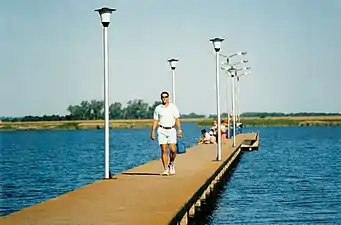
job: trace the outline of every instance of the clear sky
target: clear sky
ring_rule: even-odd
[[[54,114],[66,114],[67,105],[76,104],[83,100],[103,99],[103,67],[102,28],[98,14],[94,10],[103,6],[108,6],[118,9],[113,13],[109,31],[110,71],[110,102],[118,101],[124,103],[137,97],[151,103],[159,98],[160,91],[166,90],[171,91],[171,72],[167,60],[172,57],[180,58],[176,71],[176,85],[177,105],[182,113],[194,112],[207,114],[216,112],[215,91],[215,58],[213,48],[208,39],[218,36],[225,39],[222,48],[222,53],[229,54],[239,51],[248,51],[246,57],[233,57],[233,63],[247,58],[253,73],[242,78],[240,82],[240,111],[261,111],[294,112],[307,111],[322,112],[341,112],[341,78],[339,73],[341,42],[341,0],[283,0],[175,0],[171,1],[155,0],[94,0],[90,1],[78,0],[60,0],[56,1],[36,0],[29,1],[15,0],[0,0],[0,116],[16,116]],[[221,108],[226,110],[227,75],[221,72]]]

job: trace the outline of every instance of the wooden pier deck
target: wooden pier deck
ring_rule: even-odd
[[[216,161],[216,145],[197,145],[188,149],[185,154],[177,155],[176,164],[176,174],[172,176],[161,176],[162,168],[160,160],[155,160],[119,174],[108,180],[101,180],[65,194],[0,218],[0,225],[59,225],[63,224],[74,225],[97,225],[122,224],[133,225],[146,224],[150,225],[179,224],[187,224],[187,218],[195,213],[195,205],[200,205],[200,200],[207,196],[227,170],[229,166],[241,150],[241,145],[251,141],[253,145],[258,139],[258,134],[250,133],[237,135],[235,148],[231,146],[231,140],[222,145],[222,161]]]

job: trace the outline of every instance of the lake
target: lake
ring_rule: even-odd
[[[245,128],[243,132],[252,131],[260,131],[260,150],[243,154],[237,167],[227,184],[222,191],[212,212],[207,216],[203,224],[309,224],[314,223],[341,224],[341,127],[274,127],[256,128]],[[52,198],[103,178],[104,174],[104,130],[71,130],[69,131],[30,131],[0,132],[0,215],[5,215],[45,200]],[[110,159],[111,173],[118,173],[152,160],[159,159],[160,153],[156,142],[149,139],[150,129],[121,129],[111,130]],[[183,123],[184,136],[183,141],[188,145],[195,144],[202,128],[195,127],[195,123]]]
[[[260,150],[243,154],[238,165],[221,195],[212,213],[208,217],[206,224],[214,225],[223,224],[322,224],[341,224],[341,127],[269,127],[265,128],[256,128],[260,133]]]

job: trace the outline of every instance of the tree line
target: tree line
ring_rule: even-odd
[[[104,101],[98,100],[91,100],[89,101],[85,100],[76,105],[68,105],[67,110],[68,114],[64,116],[58,115],[52,115],[34,116],[30,115],[22,117],[0,117],[0,121],[17,122],[51,121],[78,120],[104,120]],[[110,119],[149,119],[153,118],[153,113],[156,106],[161,103],[157,101],[150,105],[142,100],[138,99],[128,101],[125,107],[121,102],[117,102],[111,103],[109,109],[109,115]],[[341,115],[341,113],[321,113],[307,112],[291,113],[269,112],[245,112],[240,115],[242,117],[257,117],[261,118],[270,117],[297,116],[330,116]],[[188,114],[181,114],[181,118],[217,118],[216,114],[212,114],[207,116],[198,114],[193,112]],[[227,113],[222,113],[221,117],[223,118],[227,117]]]
[[[246,113],[242,113],[241,116],[246,117],[258,117],[262,118],[269,117],[276,117],[295,116],[336,116],[341,115],[341,113],[326,113],[320,112],[322,113],[316,112],[304,112],[290,113],[272,112],[244,112]]]
[[[104,120],[104,100],[91,100],[89,101],[85,100],[76,105],[68,105],[67,110],[68,114],[64,116],[59,115],[55,115],[33,116],[32,115],[21,117],[12,117],[0,118],[2,121],[21,122],[48,121],[80,120]],[[133,100],[127,102],[126,106],[119,102],[115,102],[109,105],[109,115],[110,119],[149,119],[153,118],[154,108],[161,103],[157,101],[150,105],[142,100],[137,99]],[[191,113],[189,114],[181,114],[181,118],[204,118],[206,115],[199,115],[195,113]]]

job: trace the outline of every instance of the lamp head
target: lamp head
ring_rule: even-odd
[[[96,11],[99,13],[102,25],[104,26],[102,27],[108,27],[110,23],[110,17],[112,12],[115,11],[116,11],[116,9],[112,9],[107,7],[103,7],[103,8],[95,10]]]
[[[177,62],[180,60],[176,59],[172,58],[174,59],[169,59],[168,61],[172,70],[175,70]]]
[[[216,52],[219,52],[221,48],[222,43],[224,40],[224,39],[216,37],[217,38],[210,39],[210,40],[212,43]]]

